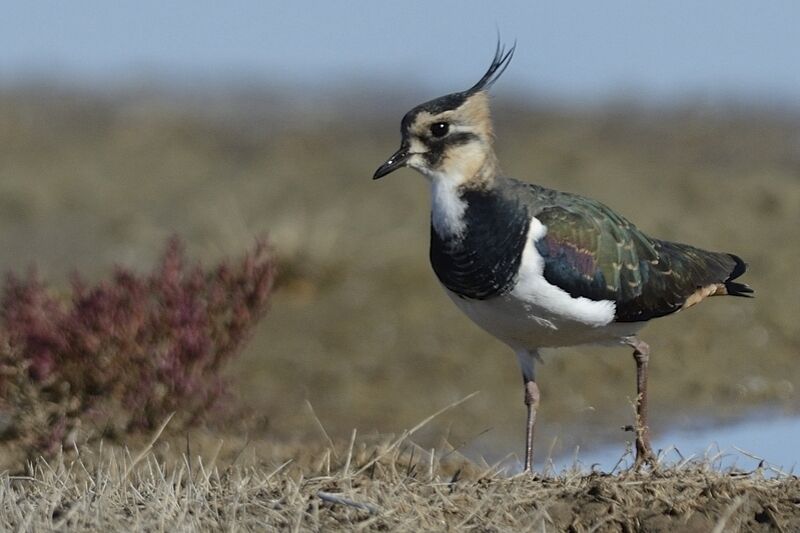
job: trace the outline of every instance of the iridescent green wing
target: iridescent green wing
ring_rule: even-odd
[[[642,321],[676,312],[698,288],[732,279],[741,260],[732,255],[705,251],[686,245],[650,239],[628,221],[601,203],[583,197],[563,195],[554,204],[543,208],[535,216],[547,229],[546,235],[535,243],[537,250],[544,259],[544,277],[548,282],[561,288],[574,297],[583,297],[593,300],[610,300],[616,303],[616,321]]]

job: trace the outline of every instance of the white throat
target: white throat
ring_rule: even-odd
[[[460,197],[458,190],[461,180],[437,173],[430,173],[429,177],[431,181],[431,202],[432,224],[434,229],[441,238],[458,238],[462,237],[466,228],[466,223],[464,216],[467,205],[466,201]]]
[[[409,159],[409,166],[416,169],[431,181],[431,207],[433,228],[442,239],[462,238],[467,227],[464,215],[468,204],[459,194],[459,187],[484,176],[487,169],[494,172],[493,159],[486,157],[490,150],[483,142],[472,142],[465,145],[453,148],[449,152],[439,170],[430,170],[418,154]]]

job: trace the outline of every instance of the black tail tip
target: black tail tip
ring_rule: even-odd
[[[746,284],[741,283],[737,282],[729,281],[725,283],[726,291],[728,295],[744,297],[754,297],[754,291],[751,287]]]
[[[754,291],[751,287],[746,284],[732,281],[739,277],[747,271],[747,264],[739,257],[733,254],[727,254],[733,259],[735,263],[734,267],[728,278],[724,283],[728,295],[744,297],[753,297]]]
[[[728,281],[734,280],[739,277],[746,272],[747,268],[747,264],[738,256],[733,254],[727,254],[735,261],[735,265],[727,280]]]

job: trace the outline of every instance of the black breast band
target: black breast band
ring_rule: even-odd
[[[463,297],[482,300],[506,293],[513,288],[519,268],[530,222],[527,209],[512,198],[505,198],[496,191],[470,190],[462,193],[461,197],[467,204],[464,215],[465,229],[461,236],[442,238],[431,225],[430,261],[437,276],[444,286]]]

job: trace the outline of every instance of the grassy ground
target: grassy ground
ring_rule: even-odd
[[[281,258],[283,273],[272,311],[231,373],[233,388],[252,417],[251,434],[278,440],[322,440],[317,418],[334,438],[347,438],[352,427],[385,433],[407,428],[435,408],[480,389],[478,398],[426,428],[416,438],[425,447],[438,445],[443,436],[491,459],[519,450],[524,412],[516,362],[510,352],[464,319],[440,290],[427,263],[427,189],[421,177],[405,170],[374,184],[370,174],[398,146],[399,119],[419,98],[365,94],[361,100],[317,101],[305,106],[256,91],[228,96],[188,96],[180,98],[140,90],[107,95],[31,87],[0,92],[0,268],[22,269],[34,261],[46,275],[62,282],[73,267],[99,277],[115,262],[145,268],[153,263],[167,236],[175,231],[188,240],[191,254],[207,259],[242,250],[258,234],[268,231]],[[794,281],[800,253],[800,120],[796,115],[687,106],[648,111],[626,105],[564,112],[499,100],[497,114],[498,152],[507,174],[603,200],[655,236],[741,254],[751,265],[747,280],[757,290],[757,300],[717,299],[651,325],[643,334],[652,346],[651,409],[656,432],[665,423],[679,424],[703,414],[733,418],[755,407],[798,408],[800,286]],[[633,364],[625,350],[589,348],[547,357],[539,375],[543,396],[537,441],[546,447],[558,435],[555,453],[604,439],[625,439],[617,428],[631,421],[629,401],[634,389]]]
[[[421,449],[402,437],[377,443],[356,441],[319,450],[272,448],[271,462],[251,462],[246,446],[234,455],[217,452],[203,458],[194,454],[186,440],[186,453],[180,460],[173,449],[184,449],[180,440],[143,443],[130,450],[95,448],[69,452],[47,462],[40,461],[21,474],[0,473],[0,527],[4,530],[47,531],[84,530],[100,531],[299,530],[328,531],[334,530],[431,531],[476,529],[483,531],[644,531],[653,532],[796,531],[800,526],[800,482],[797,477],[775,475],[766,468],[751,472],[721,473],[706,461],[661,466],[651,473],[624,470],[613,475],[567,471],[536,478],[523,474],[511,477],[491,466],[464,462],[461,458]]]

